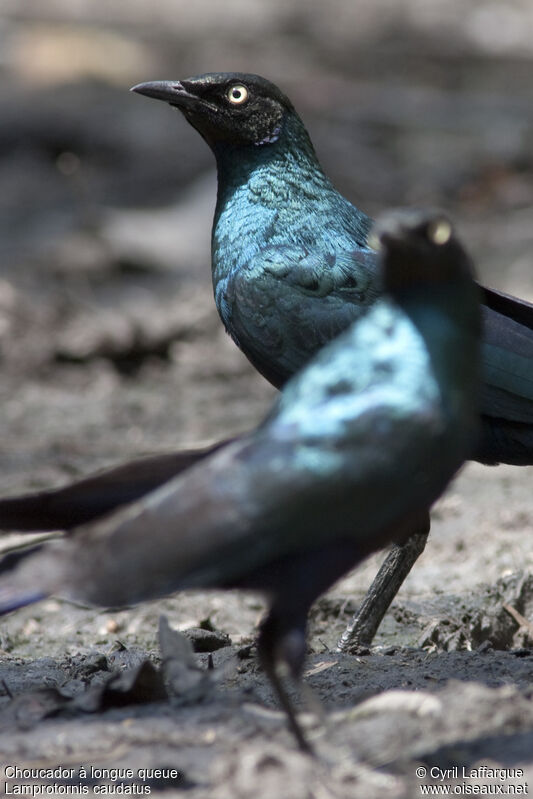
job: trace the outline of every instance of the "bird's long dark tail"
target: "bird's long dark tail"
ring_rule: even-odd
[[[48,594],[39,592],[31,593],[24,591],[18,591],[7,585],[0,585],[0,617],[9,613],[40,601],[46,598]]]
[[[1,616],[46,598],[50,593],[46,586],[46,572],[38,565],[48,543],[40,543],[12,551],[0,558],[0,616]]]
[[[69,529],[91,521],[127,503],[135,501],[192,466],[232,440],[228,439],[205,448],[168,453],[142,458],[90,476],[67,486],[41,492],[0,499],[0,529],[23,532]]]

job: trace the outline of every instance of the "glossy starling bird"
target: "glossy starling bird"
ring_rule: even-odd
[[[269,609],[258,636],[259,657],[285,710],[301,748],[309,748],[285,689],[280,666],[298,681],[303,668],[307,611],[315,598],[365,556],[391,539],[409,533],[420,514],[425,514],[470,451],[477,418],[480,317],[478,290],[471,276],[470,263],[446,219],[430,214],[395,212],[384,219],[380,227],[385,295],[288,382],[269,416],[255,431],[218,449],[137,502],[77,531],[69,538],[42,547],[0,578],[0,609],[3,613],[55,593],[100,605],[119,605],[159,597],[180,589],[220,587],[260,590],[268,596]]]

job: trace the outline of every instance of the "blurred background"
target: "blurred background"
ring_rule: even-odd
[[[397,205],[434,205],[448,209],[475,256],[484,282],[533,300],[533,2],[529,0],[331,0],[327,3],[301,0],[163,0],[116,2],[97,0],[0,0],[0,487],[5,491],[53,484],[130,455],[195,443],[256,425],[275,393],[258,377],[222,331],[211,296],[209,242],[215,195],[214,159],[198,134],[167,106],[129,93],[130,86],[145,80],[182,78],[208,71],[246,71],[259,73],[278,83],[291,98],[305,121],[325,169],[344,194],[369,214]]]

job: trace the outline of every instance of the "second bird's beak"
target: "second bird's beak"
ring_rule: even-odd
[[[139,84],[131,88],[131,91],[153,98],[165,101],[174,106],[180,108],[184,108],[198,104],[198,97],[190,93],[180,81],[154,81]]]

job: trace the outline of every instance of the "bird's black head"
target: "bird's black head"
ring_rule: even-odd
[[[375,245],[382,255],[385,287],[390,291],[399,291],[417,286],[435,286],[466,281],[470,282],[473,276],[472,262],[456,236],[451,222],[442,212],[423,210],[393,210],[381,216],[370,235],[369,243]]]
[[[165,101],[178,108],[212,148],[220,142],[229,142],[237,146],[268,146],[279,139],[285,117],[295,112],[289,100],[275,85],[258,75],[239,73],[209,73],[181,81],[161,81],[145,83],[133,87],[132,91]]]

